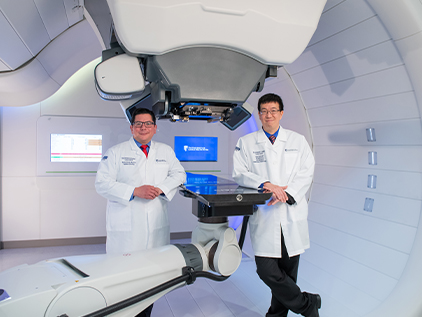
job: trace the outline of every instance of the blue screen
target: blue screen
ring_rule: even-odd
[[[174,150],[177,158],[181,161],[217,161],[218,153],[218,137],[201,137],[175,136]]]

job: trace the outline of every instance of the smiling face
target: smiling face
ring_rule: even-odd
[[[269,103],[261,104],[259,114],[259,119],[261,120],[263,128],[267,133],[273,134],[278,130],[279,126],[279,121],[280,121],[282,117],[284,112],[280,110],[280,105],[276,102],[267,102]]]
[[[144,145],[150,142],[154,134],[156,133],[157,127],[154,123],[154,126],[148,127],[144,124],[140,127],[135,127],[135,123],[138,122],[153,122],[152,116],[149,114],[137,114],[134,120],[134,125],[131,125],[130,128],[133,136],[135,140]]]

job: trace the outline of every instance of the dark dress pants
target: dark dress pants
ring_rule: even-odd
[[[284,238],[282,236],[282,258],[255,257],[255,261],[257,266],[257,272],[260,278],[271,290],[272,294],[271,305],[265,317],[286,317],[289,310],[307,317],[319,316],[314,314],[316,302],[316,296],[305,292],[301,292],[300,288],[296,285],[299,263],[300,256],[294,256],[289,258],[284,242]]]

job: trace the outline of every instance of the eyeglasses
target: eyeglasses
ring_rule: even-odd
[[[262,110],[259,112],[260,114],[265,116],[265,114],[266,116],[268,112],[269,113],[274,116],[279,112],[282,110],[279,110],[273,109],[269,111],[265,109],[263,110]]]
[[[144,125],[147,128],[152,128],[154,126],[154,122],[150,121],[145,122],[137,121],[133,123],[133,126],[136,128],[140,128]]]

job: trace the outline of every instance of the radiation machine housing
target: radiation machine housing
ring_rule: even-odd
[[[104,100],[119,100],[129,121],[136,108],[143,107],[152,110],[158,118],[184,122],[191,120],[201,120],[209,122],[219,122],[231,130],[235,129],[252,116],[253,108],[245,102],[252,92],[262,92],[266,78],[277,76],[278,67],[291,63],[304,51],[316,29],[326,0],[268,0],[264,2],[249,0],[216,1],[212,0],[128,0],[107,0],[113,23],[112,38],[104,38],[107,48],[102,55],[102,62],[95,68],[95,82],[98,93]]]

